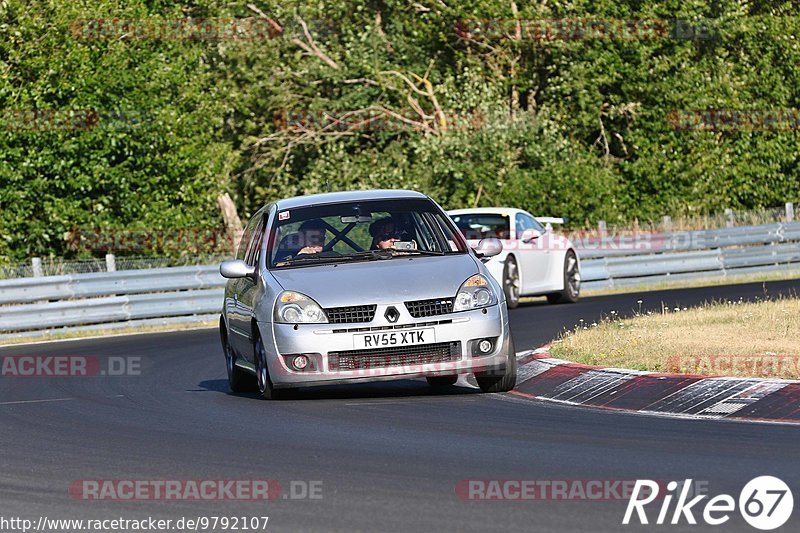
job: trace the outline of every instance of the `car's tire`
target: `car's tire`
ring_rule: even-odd
[[[516,384],[517,374],[517,362],[515,348],[513,339],[509,339],[508,362],[503,375],[480,375],[476,374],[476,381],[482,392],[487,393],[492,393],[507,392],[512,390]]]
[[[580,286],[581,280],[579,267],[576,254],[573,250],[568,250],[565,256],[563,268],[563,290],[556,293],[547,294],[547,301],[552,304],[565,303],[574,303],[578,301],[580,296]]]
[[[503,289],[505,294],[507,306],[509,309],[513,309],[517,307],[519,303],[520,293],[520,289],[519,268],[514,256],[510,255],[506,258],[504,269],[503,278]]]
[[[458,379],[458,375],[447,375],[445,376],[430,376],[426,377],[427,383],[433,388],[443,388],[454,385]]]
[[[256,370],[256,375],[257,389],[262,399],[269,400],[276,400],[284,398],[288,391],[285,389],[275,389],[269,374],[268,366],[266,362],[266,354],[263,342],[260,336],[257,336],[254,348],[254,354]]]
[[[229,387],[233,393],[249,392],[255,389],[256,382],[253,376],[236,365],[236,355],[229,341],[227,332],[223,330],[225,324],[221,324],[220,334],[226,365]]]

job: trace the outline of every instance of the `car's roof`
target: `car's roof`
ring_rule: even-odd
[[[451,210],[447,211],[448,215],[480,214],[503,214],[512,215],[521,212],[526,212],[523,210],[518,208],[504,207],[485,207],[483,208],[470,208]]]
[[[325,193],[294,197],[280,200],[276,202],[277,210],[293,209],[297,208],[323,204],[358,201],[411,198],[416,199],[423,199],[428,197],[418,191],[405,190],[377,189],[375,190],[348,191]]]

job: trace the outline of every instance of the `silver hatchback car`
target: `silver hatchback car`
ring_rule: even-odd
[[[247,224],[235,260],[222,262],[220,272],[227,279],[220,329],[230,387],[235,393],[257,387],[263,399],[277,398],[290,389],[308,386],[423,377],[434,387],[454,384],[459,374],[474,373],[481,389],[486,392],[511,391],[516,381],[516,360],[503,290],[480,261],[499,253],[503,247],[497,239],[484,239],[473,251],[441,207],[420,192],[397,190],[376,190],[313,195],[276,201],[260,209]]]

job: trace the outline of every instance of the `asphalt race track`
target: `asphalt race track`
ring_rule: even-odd
[[[288,401],[268,402],[228,392],[222,353],[216,330],[199,330],[0,348],[0,356],[56,355],[141,358],[141,375],[121,377],[41,378],[0,377],[0,515],[30,518],[171,518],[209,516],[270,517],[268,531],[619,531],[627,501],[464,501],[454,490],[461,480],[700,480],[712,495],[727,493],[737,498],[746,481],[761,475],[777,475],[797,491],[800,486],[800,428],[786,425],[723,421],[682,420],[594,410],[526,400],[508,394],[484,395],[464,385],[435,395],[421,380],[315,389]],[[590,322],[612,311],[624,314],[641,309],[696,305],[706,299],[751,299],[795,292],[800,282],[792,281],[585,298],[576,305],[529,304],[512,311],[512,328],[518,351],[539,346],[582,319]],[[275,501],[85,501],[68,492],[73,481],[86,480],[224,480],[277,479],[284,490]],[[724,526],[659,526],[669,531],[755,531],[735,512]],[[321,483],[321,498],[304,498],[302,482]],[[629,531],[651,530],[661,503],[648,507],[651,526],[628,526]],[[783,529],[798,531],[798,511]]]

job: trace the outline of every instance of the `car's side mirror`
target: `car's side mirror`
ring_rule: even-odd
[[[486,260],[499,254],[502,252],[503,248],[502,242],[496,238],[491,237],[481,239],[477,245],[473,250],[480,259]]]
[[[229,260],[221,263],[219,271],[224,278],[235,279],[249,277],[254,277],[256,269],[245,262],[241,260]]]
[[[524,236],[522,240],[523,243],[528,244],[532,242],[542,236],[543,234],[542,232],[536,229],[529,229],[524,232]]]

